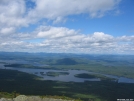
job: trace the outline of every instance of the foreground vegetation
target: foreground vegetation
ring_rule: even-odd
[[[45,81],[35,79],[37,78],[36,76],[21,72],[12,70],[4,70],[0,69],[0,92],[7,92],[9,93],[5,94],[0,93],[0,97],[5,96],[13,97],[9,94],[20,94],[31,95],[50,96],[59,96],[68,97],[76,99],[80,98],[82,100],[87,101],[90,99],[92,99],[94,101],[116,101],[116,99],[127,99],[134,98],[134,84],[130,84],[120,83],[108,81],[107,80],[98,82],[93,82],[87,81],[83,83],[67,82],[49,81],[51,80]]]

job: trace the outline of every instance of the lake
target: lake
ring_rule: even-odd
[[[44,69],[36,69],[38,68],[34,69],[26,68],[6,67],[6,69],[16,70],[32,74],[36,75],[43,78],[45,80],[61,81],[66,82],[77,82],[92,81],[100,81],[100,79],[98,78],[87,79],[85,78],[78,78],[73,75],[85,73],[96,74],[100,74],[100,73],[91,72],[84,70],[60,70]],[[118,80],[117,82],[120,83],[134,83],[134,79],[127,78],[123,77],[120,77],[112,75],[102,74],[101,72],[101,75],[108,76],[106,77],[114,78]],[[50,76],[44,75],[48,72],[67,72],[70,74],[66,75],[52,76]],[[0,63],[0,69],[5,69],[4,64]]]

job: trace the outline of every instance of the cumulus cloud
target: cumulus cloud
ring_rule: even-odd
[[[60,38],[65,37],[72,36],[78,33],[74,30],[69,30],[68,28],[62,27],[56,28],[58,27],[45,26],[40,28],[39,29],[39,34],[38,32],[37,37],[42,38]]]
[[[10,27],[8,28],[2,28],[0,31],[1,34],[4,35],[11,34],[15,32],[15,28],[14,27]]]
[[[77,31],[73,29],[69,29],[64,27],[43,26],[41,26],[38,28],[32,33],[27,34],[22,37],[23,34],[20,34],[16,37],[20,37],[24,40],[21,40],[21,45],[23,41],[23,49],[21,50],[25,50],[24,49],[28,51],[29,49],[32,53],[33,51],[36,52],[61,52],[86,53],[124,53],[128,53],[133,52],[134,48],[132,44],[134,44],[133,40],[134,36],[128,36],[114,37],[108,34],[106,34],[102,32],[95,32],[92,34],[83,34],[79,32],[81,31]],[[42,41],[37,43],[26,41],[29,39],[42,39]],[[16,46],[17,46],[17,44],[13,44]],[[29,36],[32,35],[31,37]],[[26,38],[27,37],[29,38]],[[19,40],[18,41],[19,43]]]
[[[127,41],[130,42],[128,41],[132,42],[130,41],[134,42],[134,35],[132,36],[123,36],[118,38],[119,41],[124,41],[122,42],[126,41],[125,42]]]
[[[89,16],[94,17],[101,17],[103,16],[109,11],[116,9],[116,6],[119,4],[120,0],[100,0],[102,1],[95,0],[91,1],[87,0],[84,0],[84,2],[80,0],[69,0],[65,1],[61,0],[31,0],[31,2],[35,3],[35,7],[31,8],[27,8],[26,4],[26,0],[0,0],[0,18],[3,20],[0,20],[0,25],[2,26],[4,25],[9,27],[14,26],[16,27],[21,26],[27,26],[32,23],[35,23],[40,20],[44,18],[49,20],[53,20],[55,24],[56,23],[64,21],[62,22],[64,22],[67,20],[63,18],[70,15],[82,14],[85,13],[89,14]]]
[[[67,1],[59,0],[28,0],[35,5],[32,5],[35,7],[28,8],[26,0],[0,0],[0,26],[1,28],[10,27],[16,27],[16,29],[20,27],[27,26],[30,24],[36,23],[42,19],[53,20],[53,23],[64,22],[67,20],[64,18],[70,15],[73,15],[86,13],[90,15],[92,17],[99,17],[103,16],[109,11],[114,10],[121,0],[100,0],[102,1],[95,0],[91,1],[87,0],[84,0],[84,2],[81,0],[65,0]]]
[[[59,20],[63,17],[70,15],[78,14],[87,13],[92,17],[100,17],[104,16],[107,11],[114,10],[121,0],[92,0],[93,1],[89,0],[84,0],[84,2],[81,0],[65,0],[67,1],[59,0],[34,0],[34,1],[36,5],[36,7],[29,12],[29,17],[34,17],[32,18],[38,17],[38,18],[42,17],[50,19],[54,19]]]
[[[78,53],[76,52],[83,53],[121,53],[119,52],[126,53],[134,53],[134,36],[127,36],[115,37],[107,33],[101,32],[97,32],[86,34],[81,33],[79,30],[71,29],[64,27],[45,26],[41,26],[36,29],[32,32],[26,33],[21,32],[17,32],[18,29],[22,27],[30,26],[30,24],[35,24],[39,21],[43,19],[50,20],[54,23],[65,22],[67,21],[66,18],[71,15],[88,14],[92,18],[101,17],[105,16],[108,12],[113,11],[118,11],[117,7],[121,0],[84,0],[84,2],[81,0],[28,0],[34,4],[34,7],[27,7],[26,0],[0,0],[0,51],[19,51],[40,52],[67,52]],[[38,42],[31,41],[32,40],[42,40]]]
[[[17,49],[17,51],[21,51],[40,52],[64,52],[81,53],[122,53],[126,53],[133,52],[134,50],[134,46],[131,44],[134,44],[133,40],[134,36],[130,36],[114,37],[108,34],[106,34],[102,32],[95,32],[92,34],[83,34],[79,31],[73,30],[75,29],[70,29],[63,27],[44,26],[42,26],[38,28],[33,32],[32,33],[24,34],[22,33],[17,36],[16,40],[8,41],[7,39],[7,41],[0,44],[0,48],[4,50],[8,49],[12,50]],[[42,41],[37,43],[27,41],[31,39],[42,39]],[[19,40],[19,38],[20,36],[21,40]],[[124,40],[126,41],[123,41]]]
[[[4,26],[9,27],[24,25],[25,22],[22,22],[26,20],[24,18],[23,20],[24,13],[25,15],[25,11],[26,7],[25,9],[25,4],[24,0],[11,0],[13,1],[9,0],[1,0],[0,3],[0,18],[1,18],[0,22],[0,26]]]

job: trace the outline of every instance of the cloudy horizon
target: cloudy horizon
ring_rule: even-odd
[[[36,52],[59,53],[75,53],[98,54],[134,54],[134,15],[132,10],[134,1],[132,0],[92,0],[94,1],[87,0],[81,1],[83,0],[64,0],[66,1],[60,0],[0,0],[0,51],[13,52]]]

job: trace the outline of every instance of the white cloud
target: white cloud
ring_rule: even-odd
[[[28,26],[31,24],[32,24],[36,23],[42,19],[52,20],[54,24],[61,22],[66,22],[66,17],[70,15],[82,14],[84,13],[88,14],[92,17],[98,17],[103,16],[109,11],[116,9],[116,7],[121,0],[100,0],[102,1],[94,0],[92,1],[88,0],[84,0],[84,2],[81,0],[65,0],[67,1],[59,0],[32,0],[30,1],[35,3],[35,4],[33,8],[28,8],[26,5],[26,0],[0,0],[0,29],[1,27],[0,32],[4,32],[1,30],[8,28],[12,28],[17,29],[21,27]]]
[[[26,7],[25,9],[25,4],[24,0],[3,0],[1,1],[0,2],[0,20],[1,18],[0,22],[0,26],[12,27],[15,26],[25,25],[23,21],[25,21],[25,19],[23,19],[24,13],[25,15]]]
[[[32,0],[35,4],[33,8],[27,8],[26,4],[26,0],[0,0],[0,51],[19,51],[40,52],[69,52],[78,53],[76,52],[83,53],[121,53],[119,52],[126,53],[133,53],[134,55],[134,36],[127,36],[115,37],[111,35],[107,34],[103,32],[97,32],[86,34],[81,33],[79,30],[77,31],[74,29],[70,29],[65,27],[43,26],[38,27],[37,29],[32,32],[26,33],[17,32],[17,29],[26,26],[30,26],[30,24],[34,24],[43,19],[47,19],[48,20],[53,21],[54,25],[60,22],[67,22],[66,18],[71,15],[85,14],[89,14],[89,16],[93,18],[96,17],[100,17],[104,16],[110,11],[120,11],[115,7],[117,7],[121,0],[84,0],[84,2],[81,0]],[[37,39],[41,39],[43,41],[36,42],[32,42],[28,40],[35,40]]]
[[[126,53],[132,51],[133,51],[134,47],[132,46],[133,40],[133,36],[128,36],[124,39],[128,41],[123,41],[123,44],[122,41],[124,36],[120,37],[114,37],[108,34],[106,34],[102,32],[96,32],[92,34],[88,34],[86,35],[72,29],[70,29],[63,27],[62,27],[42,26],[36,30],[36,31],[32,33],[30,33],[34,35],[34,38],[40,38],[45,40],[43,42],[35,43],[28,43],[24,41],[26,46],[26,49],[28,48],[27,45],[28,46],[36,51],[51,52],[72,52],[93,53],[101,53],[99,52],[108,53],[119,53],[121,52]],[[129,39],[129,44],[128,42]]]
[[[43,26],[42,26],[38,28],[34,32],[25,34],[26,33],[13,34],[17,36],[11,36],[6,39],[7,38],[0,37],[0,49],[5,51],[21,51],[40,52],[64,52],[83,53],[113,53],[130,53],[134,54],[134,36],[128,36],[114,37],[108,34],[106,34],[102,32],[95,32],[92,34],[83,34],[73,29],[69,29],[64,27]],[[42,41],[36,43],[28,41],[32,39],[33,40],[38,38],[38,39],[42,39]]]
[[[34,17],[32,18],[39,17],[37,18],[42,17],[50,19],[55,19],[63,17],[70,15],[78,14],[87,13],[92,17],[99,17],[104,16],[107,11],[114,10],[118,4],[121,0],[91,0],[93,1],[89,0],[84,0],[84,2],[81,0],[65,0],[67,1],[59,0],[34,0],[36,4],[36,7],[29,12],[29,17]]]
[[[127,42],[132,41],[134,42],[134,35],[132,36],[123,36],[118,38],[119,41],[123,41],[124,42],[129,41]]]
[[[0,18],[3,20],[0,20],[0,25],[2,24],[7,26],[25,26],[31,23],[34,23],[42,18],[51,19],[55,20],[55,22],[53,23],[61,22],[61,20],[65,20],[63,18],[69,15],[71,15],[87,13],[92,17],[99,17],[105,15],[106,12],[112,10],[114,10],[121,0],[100,0],[102,1],[96,0],[91,1],[87,0],[84,0],[84,2],[81,0],[65,0],[67,1],[59,0],[31,0],[36,3],[34,8],[27,8],[25,0],[0,0]]]
[[[14,27],[11,27],[7,28],[2,28],[0,31],[0,32],[2,35],[6,35],[11,34],[15,32],[15,28]]]
[[[42,38],[60,38],[65,37],[72,36],[78,33],[74,30],[69,30],[68,28],[62,27],[60,27],[56,28],[58,27],[45,26],[44,27],[40,27],[42,28],[38,30],[41,32],[38,32],[37,37]]]
[[[65,18],[61,17],[57,17],[53,22],[53,24],[57,24],[62,22],[63,23],[64,23],[68,20]]]

